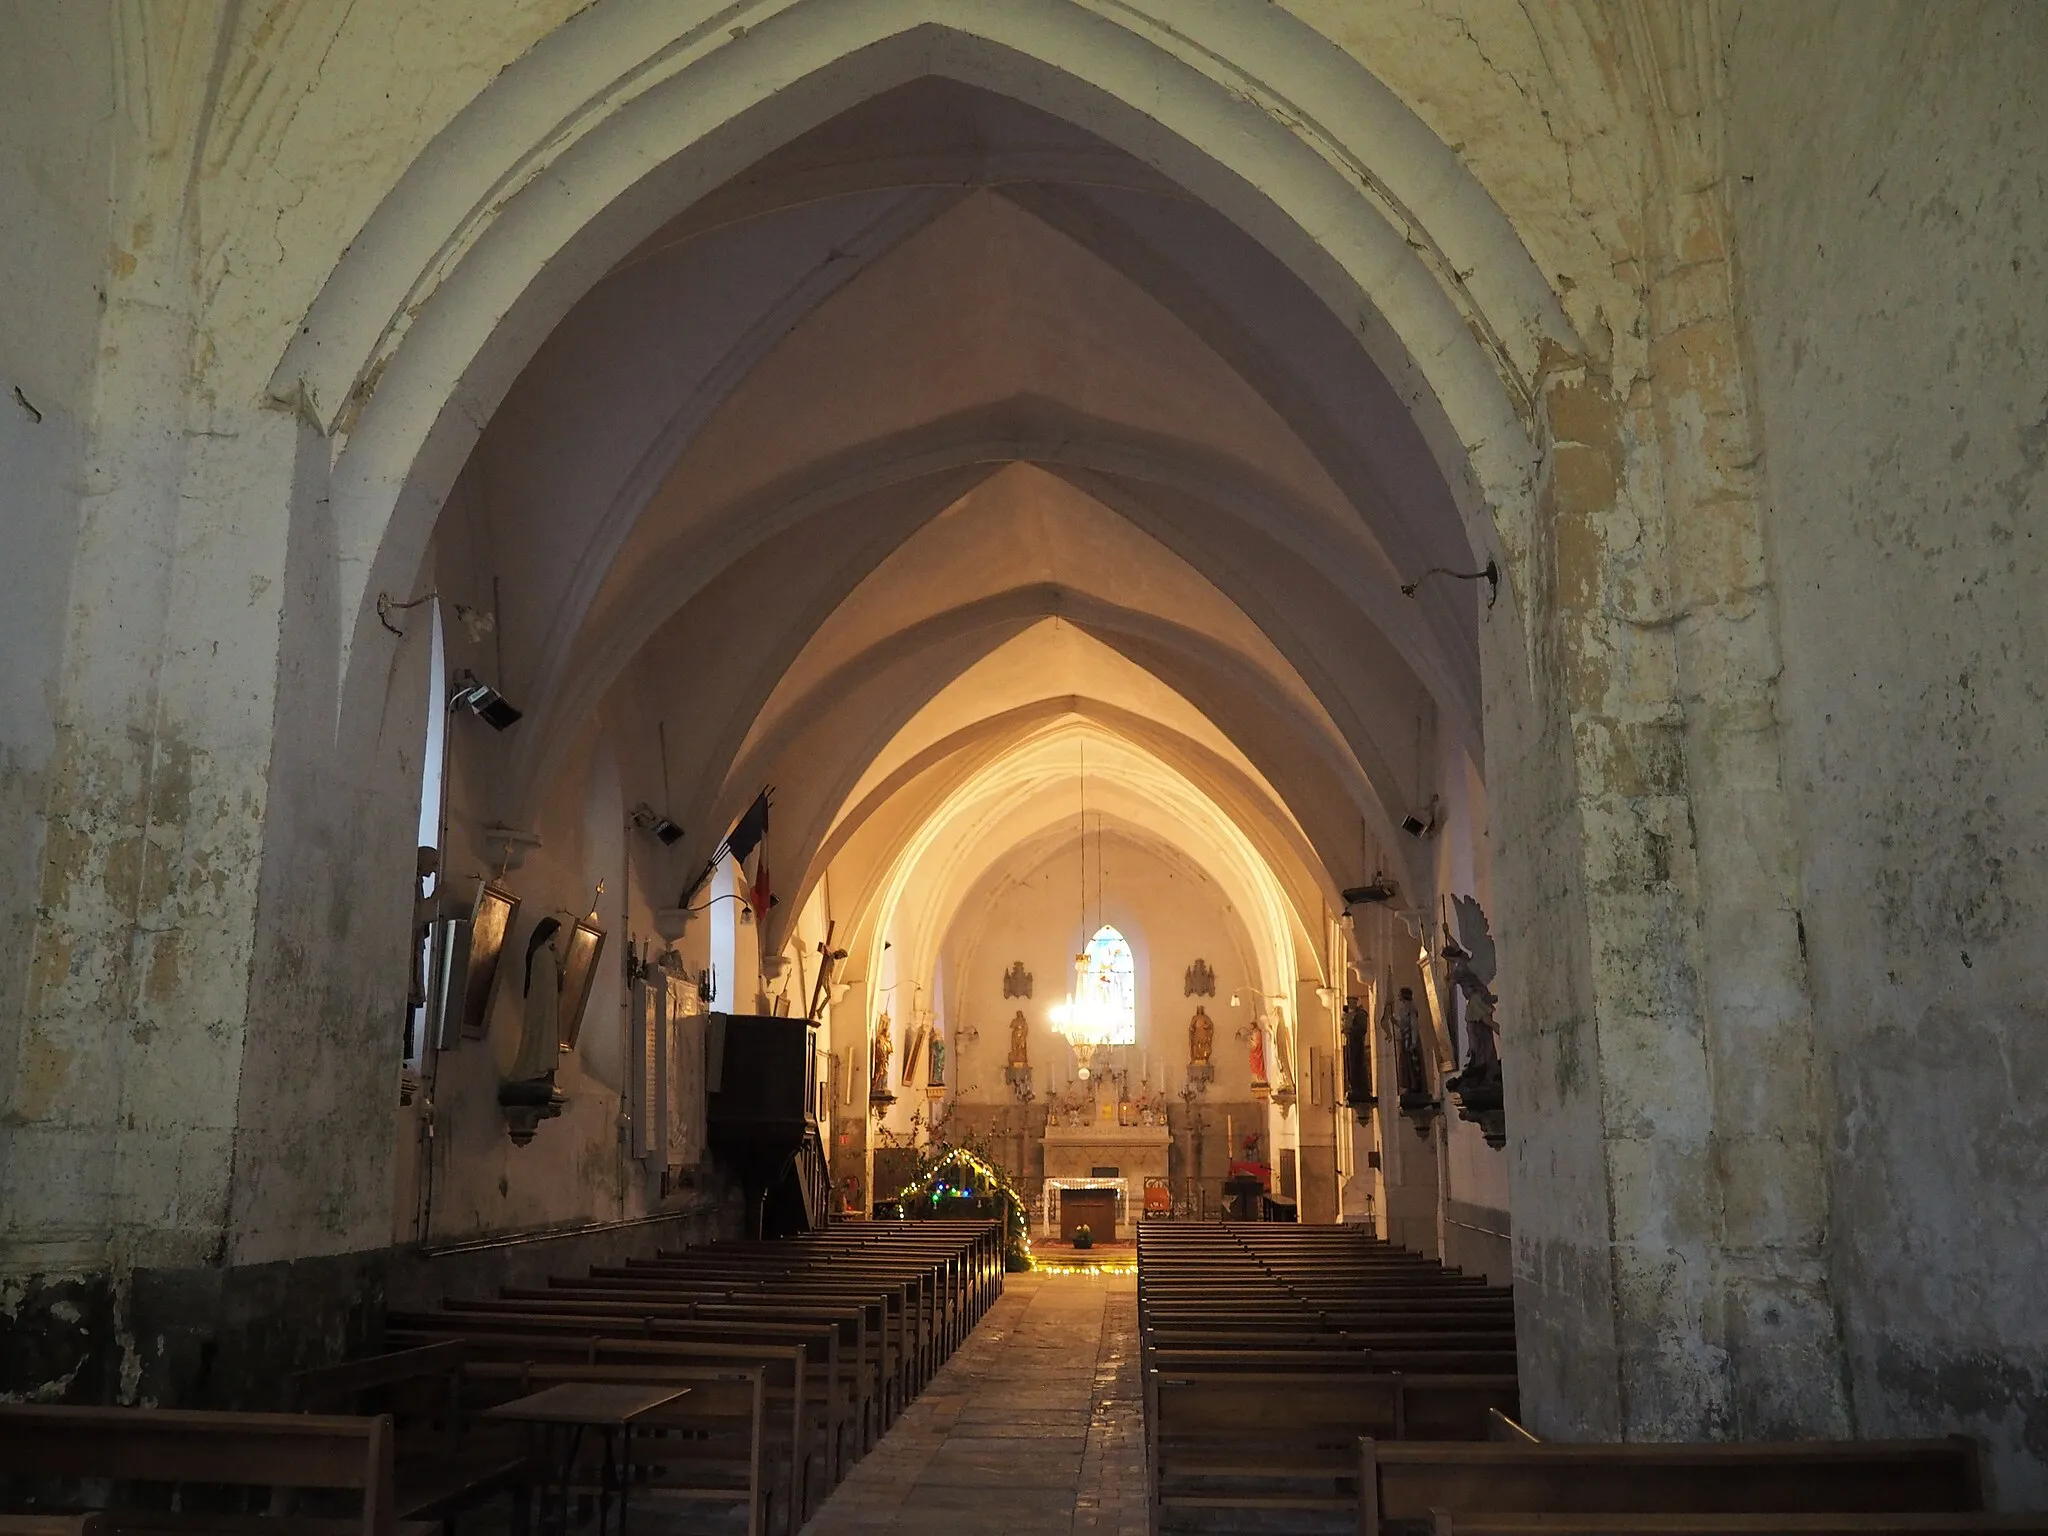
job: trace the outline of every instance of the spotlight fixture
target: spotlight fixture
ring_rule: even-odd
[[[1376,874],[1372,882],[1363,886],[1343,890],[1341,894],[1347,911],[1354,905],[1381,904],[1390,902],[1399,894],[1396,882],[1382,874]]]
[[[683,828],[667,817],[655,812],[650,805],[643,801],[635,806],[630,814],[631,824],[639,830],[651,834],[666,846],[671,846],[683,837]]]
[[[453,681],[455,690],[449,700],[449,708],[464,707],[494,729],[503,732],[522,718],[522,712],[511,704],[499,691],[478,679],[473,672],[466,669],[456,672]]]
[[[1432,795],[1426,807],[1420,812],[1411,813],[1402,822],[1402,829],[1411,836],[1419,838],[1433,837],[1441,828],[1442,820],[1439,796]]]

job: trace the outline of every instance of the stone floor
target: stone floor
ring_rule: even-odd
[[[1053,1532],[1133,1536],[1146,1528],[1142,1407],[1137,1361],[1135,1280],[1131,1275],[1010,1275],[999,1303],[873,1451],[859,1463],[804,1529],[806,1536],[873,1536],[882,1532],[937,1536],[1036,1536]]]

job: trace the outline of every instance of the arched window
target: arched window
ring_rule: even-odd
[[[1112,926],[1103,925],[1084,946],[1085,966],[1078,990],[1081,1015],[1094,1026],[1089,1032],[1108,1045],[1128,1045],[1136,1043],[1135,994],[1135,967],[1133,951],[1124,936]]]

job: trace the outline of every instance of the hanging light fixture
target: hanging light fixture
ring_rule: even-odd
[[[1077,1078],[1086,1082],[1091,1076],[1095,1049],[1111,1041],[1114,1023],[1111,1011],[1092,982],[1092,967],[1088,951],[1086,797],[1085,736],[1079,743],[1080,867],[1078,913],[1083,940],[1074,957],[1074,981],[1069,996],[1049,1011],[1054,1028],[1067,1040],[1077,1056]]]

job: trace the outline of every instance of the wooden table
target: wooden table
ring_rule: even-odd
[[[585,1429],[598,1429],[605,1438],[597,1517],[600,1536],[606,1532],[610,1497],[615,1490],[619,1500],[619,1533],[625,1536],[631,1475],[630,1440],[633,1425],[649,1414],[688,1395],[690,1388],[630,1383],[565,1382],[485,1410],[487,1416],[526,1423],[538,1429],[544,1440],[535,1464],[545,1468],[556,1464],[550,1454],[557,1431],[566,1431],[560,1466],[559,1530],[566,1536],[575,1463]]]

